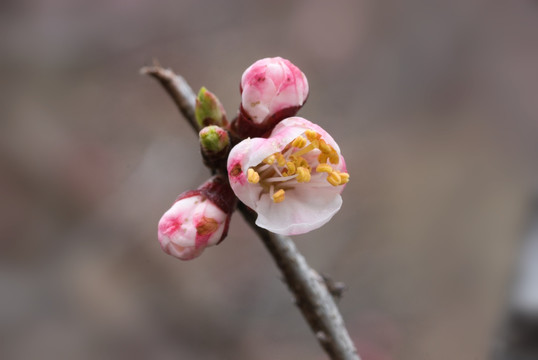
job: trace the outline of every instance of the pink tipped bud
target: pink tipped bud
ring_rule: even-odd
[[[215,245],[221,242],[227,234],[229,223],[236,201],[232,191],[227,183],[221,177],[214,177],[202,185],[199,189],[181,194],[169,210],[165,212],[159,222],[158,229],[158,239],[164,252],[182,260],[188,260],[198,257],[204,251],[206,247]]]
[[[201,195],[196,195],[179,200],[164,214],[159,223],[158,228],[158,238],[162,248],[167,254],[174,256],[182,260],[188,260],[199,256],[207,246],[215,245],[220,240],[223,233],[227,217],[226,213],[219,209],[216,205],[209,201]]]
[[[235,129],[241,137],[252,136],[259,136],[270,130],[280,121],[288,117],[295,115],[305,102],[308,96],[309,87],[306,77],[301,70],[288,60],[278,57],[258,60],[245,71],[242,76],[240,87],[242,98],[239,120],[243,124],[235,124]]]

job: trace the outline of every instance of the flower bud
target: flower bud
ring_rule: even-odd
[[[306,77],[301,70],[288,60],[278,57],[258,60],[243,73],[240,86],[242,99],[240,112],[237,122],[233,128],[242,138],[260,136],[272,129],[277,123],[288,117],[294,116],[306,101],[309,89]]]
[[[212,125],[203,128],[199,133],[200,143],[202,148],[205,153],[209,153],[213,154],[218,153],[224,150],[229,147],[230,141],[229,136],[227,131],[218,126]]]
[[[230,139],[227,131],[215,125],[211,125],[203,128],[199,134],[201,150],[204,162],[209,168],[216,168],[225,163],[230,145]]]
[[[198,123],[200,127],[211,125],[226,126],[227,124],[226,114],[224,109],[222,105],[217,96],[210,92],[204,87],[202,87],[199,92],[196,100],[195,109],[195,116]]]
[[[236,199],[229,185],[222,177],[216,176],[207,181],[199,189],[182,193],[169,210],[165,212],[159,222],[158,229],[158,239],[164,252],[182,260],[189,260],[197,257],[204,251],[206,247],[218,244],[224,239],[227,233],[231,215],[235,207]]]

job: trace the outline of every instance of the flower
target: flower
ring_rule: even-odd
[[[268,138],[251,138],[243,140],[230,151],[227,167],[230,184],[237,197],[258,214],[256,225],[276,233],[287,235],[302,234],[325,225],[340,208],[342,203],[340,195],[349,179],[344,159],[337,144],[329,134],[320,127],[301,117],[291,117],[280,122],[274,129]]]
[[[240,134],[245,136],[258,136],[270,130],[280,121],[288,117],[295,115],[305,102],[308,96],[309,89],[306,77],[301,70],[289,61],[280,57],[266,58],[257,61],[244,71],[241,79],[240,88],[242,98],[240,112],[236,126]]]
[[[158,224],[158,237],[162,250],[168,254],[183,260],[188,260],[198,257],[207,247],[220,243],[226,236],[232,211],[235,206],[235,196],[224,180],[218,176],[209,180],[198,189],[181,194],[169,210],[165,212]]]

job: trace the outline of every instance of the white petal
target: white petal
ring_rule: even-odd
[[[268,195],[264,195],[257,205],[257,209],[258,217],[256,221],[257,225],[273,232],[285,235],[293,235],[302,234],[318,228],[328,222],[340,208],[342,204],[342,199],[335,187],[322,185],[323,186],[299,186],[292,190],[286,192],[286,197],[284,201],[279,203],[274,203]]]

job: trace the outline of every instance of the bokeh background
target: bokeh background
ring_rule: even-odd
[[[294,240],[314,268],[348,284],[348,289],[339,304],[352,336],[364,360],[486,359],[494,343],[518,247],[528,199],[535,193],[538,175],[538,5],[537,1],[431,0],[290,1],[124,0],[100,1],[46,0],[2,0],[0,8],[0,359],[326,359],[296,308],[267,251],[238,215],[234,217],[228,239],[193,262],[181,262],[161,252],[156,236],[156,223],[180,192],[198,186],[208,175],[201,162],[195,137],[159,84],[137,72],[154,58],[185,76],[196,91],[202,84],[220,96],[229,114],[235,114],[239,104],[239,79],[244,69],[260,57],[284,56],[299,66],[310,80],[310,98],[300,114],[326,128],[341,145],[352,179],[344,193],[344,206],[328,225]]]

